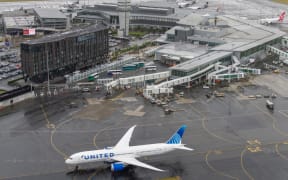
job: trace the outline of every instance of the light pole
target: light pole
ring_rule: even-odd
[[[49,65],[48,50],[48,46],[46,43],[46,49],[45,47],[46,51],[46,59],[47,73],[47,86],[48,90],[47,93],[49,96],[51,92],[50,91],[50,85],[49,70]]]

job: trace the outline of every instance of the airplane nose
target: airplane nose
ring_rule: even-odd
[[[69,158],[70,159],[66,159],[65,162],[67,164],[72,164],[72,160]]]

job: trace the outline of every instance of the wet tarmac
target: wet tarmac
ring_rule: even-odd
[[[207,99],[205,95],[214,90],[198,88],[190,89],[179,89],[184,91],[184,97],[170,103],[176,111],[169,115],[165,115],[163,110],[160,106],[151,104],[139,96],[134,97],[134,90],[129,90],[109,100],[103,100],[99,94],[69,94],[49,99],[33,99],[0,111],[0,151],[2,155],[0,161],[0,179],[80,179],[122,179],[146,179],[164,179],[170,177],[181,179],[262,179],[288,179],[287,167],[288,161],[288,124],[287,120],[288,114],[287,98],[278,96],[274,101],[276,109],[272,112],[265,107],[266,98],[252,99],[241,99],[238,92],[219,90],[225,92],[225,97]],[[109,165],[102,163],[89,164],[81,166],[79,171],[74,172],[72,167],[67,166],[64,162],[65,157],[76,152],[113,146],[130,126],[138,124],[131,139],[131,145],[136,145],[161,142],[165,142],[180,125],[185,123],[188,127],[184,135],[183,141],[187,146],[196,149],[192,152],[176,151],[162,155],[142,158],[141,161],[168,171],[162,172],[156,172],[137,167],[127,168],[124,172],[116,173],[111,173]],[[249,94],[270,93],[269,89],[262,87],[246,86],[244,91]],[[138,110],[146,113],[142,116],[133,116],[125,115],[126,110],[135,111]],[[97,103],[89,104],[86,98],[94,98]],[[72,102],[76,103],[78,107],[68,106]]]

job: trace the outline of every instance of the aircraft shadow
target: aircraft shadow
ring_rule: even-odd
[[[156,179],[152,177],[154,172],[148,173],[150,174],[143,175],[143,173],[150,171],[151,170],[145,170],[143,171],[142,175],[137,175],[138,173],[136,172],[142,172],[137,170],[136,171],[137,167],[131,166],[126,167],[123,171],[117,172],[112,172],[109,165],[107,166],[103,165],[105,166],[100,166],[96,168],[89,168],[74,170],[66,173],[68,176],[86,179],[91,176],[91,179],[99,179],[124,180],[139,180]],[[178,176],[182,176],[184,172],[184,168],[182,164],[181,163],[176,161],[176,162],[168,164],[164,163],[156,163],[155,165],[164,169],[167,170],[167,176],[172,177]]]
[[[130,166],[126,167],[123,171],[119,172],[111,172],[110,167],[111,166],[100,166],[102,167],[84,169],[80,169],[71,171],[66,173],[67,176],[83,178],[91,177],[91,179],[102,179],[121,180],[143,180],[139,178],[138,178],[134,170],[135,167]],[[93,175],[93,177],[90,176]]]

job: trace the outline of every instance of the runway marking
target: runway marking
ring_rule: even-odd
[[[57,152],[62,156],[63,156],[64,159],[66,159],[69,157],[65,154],[67,153],[65,153],[58,148],[57,147],[54,143],[53,138],[55,133],[57,129],[58,128],[65,124],[65,123],[69,122],[73,120],[71,117],[70,119],[66,119],[68,120],[62,122],[51,131],[50,139],[50,143],[53,149]]]
[[[134,111],[136,112],[140,112],[144,107],[145,106],[141,105]]]
[[[43,113],[45,119],[47,123],[46,126],[48,129],[54,129],[55,127],[55,125],[51,123],[50,122],[48,118],[47,114],[42,104],[40,106]]]
[[[215,151],[208,151],[205,156],[205,161],[208,167],[217,174],[228,178],[239,180],[239,178],[235,177],[220,171],[216,169],[210,164],[208,160],[208,156],[212,153],[218,154],[220,152],[217,150]]]
[[[123,97],[124,96],[124,92],[121,92],[120,94],[113,98],[107,100],[109,101],[113,101],[118,100],[118,99]]]
[[[135,116],[140,117],[144,116],[145,112],[141,112],[141,111],[144,107],[145,106],[141,105],[140,106],[133,111],[134,110],[126,110],[123,114],[130,116]]]
[[[110,130],[121,129],[125,128],[129,128],[131,126],[127,127],[119,128],[118,124],[119,124],[122,122],[120,121],[116,121],[119,122],[112,125],[102,129],[95,134],[93,138],[93,144],[98,150],[99,148],[96,143],[96,139],[99,134],[105,131]],[[124,119],[122,121],[124,121],[128,120],[128,117],[124,117]],[[139,124],[138,126],[140,126]]]
[[[247,145],[248,143],[247,147],[247,151],[248,150],[253,153],[260,152],[262,151],[261,146],[261,142],[257,139],[253,140],[247,140]]]
[[[246,176],[251,180],[255,180],[254,179],[249,173],[244,166],[243,158],[244,156],[245,151],[246,153],[247,147],[245,147],[241,153],[240,164],[241,162],[241,167]]]
[[[280,113],[287,118],[288,118],[287,111],[288,113],[288,110],[279,110],[278,112]]]
[[[234,144],[241,144],[241,143],[229,140],[219,136],[209,130],[206,126],[205,121],[207,121],[206,116],[200,111],[195,108],[191,105],[189,106],[195,111],[202,116],[201,120],[203,129],[209,134],[214,137],[223,141]]]
[[[286,160],[288,160],[288,157],[282,154],[279,150],[279,144],[275,144],[275,149],[277,154],[282,158]],[[284,143],[283,142],[283,144],[284,144]]]
[[[95,149],[99,149],[99,148],[96,143],[96,139],[99,134],[105,131],[109,130],[114,126],[116,125],[111,125],[113,126],[109,126],[107,127],[102,129],[95,134],[93,138],[93,145],[97,148]]]
[[[253,103],[252,103],[255,107],[268,116],[272,119],[272,126],[275,131],[282,135],[286,137],[287,135],[288,137],[288,133],[284,132],[278,128],[277,128],[276,124],[277,126],[277,119],[275,118],[270,114],[266,111],[260,108],[257,104]]]
[[[50,123],[49,119],[48,118],[47,114],[43,106],[44,105],[40,105],[41,108],[44,115],[45,119],[47,123],[46,127],[53,130],[51,130],[50,139],[50,143],[53,149],[61,155],[64,156],[64,159],[67,159],[68,156],[63,152],[59,150],[56,146],[53,141],[53,137],[55,133],[57,128],[54,124]],[[67,122],[68,121],[72,120],[70,119],[67,120],[59,124],[58,127]]]

